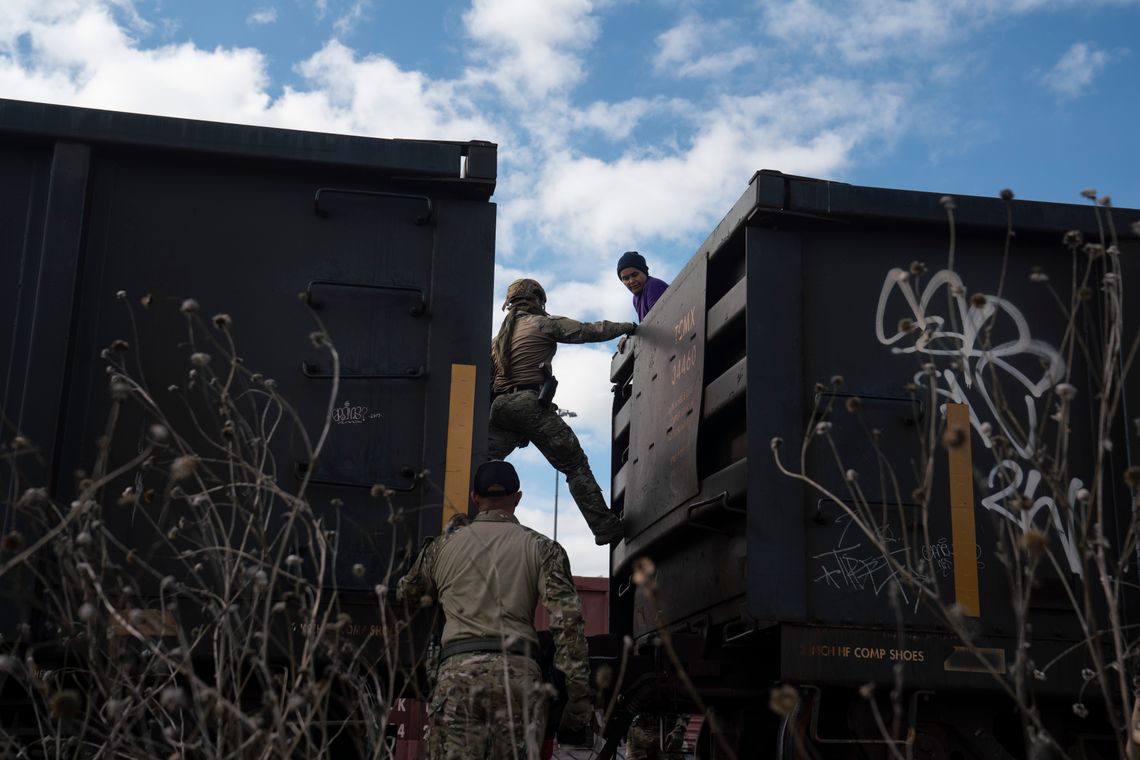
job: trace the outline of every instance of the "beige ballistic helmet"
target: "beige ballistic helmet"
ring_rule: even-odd
[[[512,303],[522,300],[536,301],[540,307],[544,307],[547,299],[545,291],[541,284],[533,279],[523,278],[514,281],[507,288],[505,301],[502,306],[502,310],[508,309]]]

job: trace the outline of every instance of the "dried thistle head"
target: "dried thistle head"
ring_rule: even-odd
[[[1063,237],[1063,241],[1064,245],[1071,249],[1079,248],[1083,243],[1084,240],[1082,231],[1076,230],[1069,230]]]
[[[124,353],[129,350],[129,346],[128,342],[122,339],[114,339],[110,346],[111,350],[118,353]]]
[[[389,500],[393,497],[395,492],[393,490],[382,484],[374,484],[370,490],[370,495],[372,498]]]
[[[782,717],[789,717],[795,710],[799,702],[799,692],[795,687],[789,684],[783,684],[771,689],[768,706],[773,713]]]
[[[847,398],[845,403],[845,407],[848,412],[854,413],[859,409],[862,403],[860,397],[856,396],[852,396]]]
[[[228,330],[232,325],[233,321],[231,316],[226,313],[220,313],[213,316],[212,319],[213,324],[220,330]]]
[[[1035,528],[1031,528],[1023,533],[1021,539],[1021,545],[1028,557],[1032,560],[1037,560],[1044,554],[1048,547],[1048,536],[1043,532]]]
[[[779,437],[773,437],[770,441],[770,447],[773,451],[777,450],[781,447],[783,443],[783,439]]]
[[[832,428],[832,422],[824,420],[817,423],[814,430],[815,434],[820,436],[829,434]]]
[[[1080,195],[1085,198],[1091,200],[1095,200],[1097,196],[1097,192],[1095,188],[1088,187],[1084,189],[1080,192]]]
[[[170,472],[171,478],[175,480],[183,480],[189,478],[194,472],[198,463],[198,457],[191,455],[178,456],[171,465]]]
[[[939,202],[942,207],[949,210],[956,208],[956,204],[955,200],[952,196],[946,195],[940,198]]]
[[[603,664],[596,669],[594,675],[594,684],[596,689],[603,692],[609,689],[612,685],[615,677],[613,667],[608,664]]]
[[[81,708],[82,700],[79,692],[71,689],[63,689],[55,693],[51,698],[48,705],[51,716],[57,720],[67,720],[76,716]]]
[[[42,507],[51,503],[45,488],[28,488],[21,496],[17,502],[17,507],[23,508],[34,507]]]
[[[11,553],[19,552],[24,546],[24,539],[21,532],[14,530],[0,538],[0,551]]]
[[[1008,188],[1003,188],[999,194],[1000,198],[1004,201],[1011,201],[1014,197],[1014,192]]]
[[[897,324],[897,333],[908,334],[915,330],[915,323],[909,318],[901,318]]]
[[[942,435],[942,445],[946,448],[952,450],[962,447],[968,440],[968,435],[961,425],[953,425],[947,426]]]
[[[196,367],[203,368],[207,366],[211,362],[211,358],[210,354],[203,352],[195,352],[191,354],[190,359],[191,363]]]
[[[987,304],[987,299],[985,295],[979,292],[971,295],[970,300],[971,305],[977,308],[982,308]]]
[[[837,388],[841,387],[844,383],[844,377],[840,374],[834,374],[830,379],[831,385]]]
[[[1071,384],[1067,383],[1059,383],[1053,388],[1058,397],[1063,401],[1071,401],[1077,394],[1077,388]]]
[[[911,262],[909,269],[910,273],[917,276],[924,274],[927,270],[925,263],[921,261],[916,260]]]
[[[652,581],[655,574],[655,565],[648,557],[641,557],[635,562],[632,578],[633,583],[639,587],[643,586]]]
[[[1090,243],[1085,244],[1082,249],[1084,253],[1092,259],[1096,259],[1104,256],[1105,251],[1104,246],[1098,243]]]
[[[183,301],[180,307],[180,312],[186,316],[190,316],[197,313],[200,309],[199,303],[195,299],[189,298]]]
[[[1087,286],[1081,286],[1076,291],[1076,298],[1080,301],[1087,301],[1091,299],[1093,293],[1091,288]]]
[[[1040,267],[1034,267],[1029,276],[1030,282],[1037,283],[1043,283],[1048,281],[1049,279],[1048,275],[1041,271]]]

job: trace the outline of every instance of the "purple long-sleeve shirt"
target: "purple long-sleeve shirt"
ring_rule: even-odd
[[[633,304],[638,317],[639,322],[643,320],[646,315],[664,292],[668,289],[669,284],[660,279],[651,276],[647,276],[647,280],[645,285],[641,292],[633,296]]]

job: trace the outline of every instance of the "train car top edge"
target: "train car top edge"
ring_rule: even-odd
[[[714,253],[743,225],[850,223],[869,221],[906,226],[946,225],[949,215],[943,199],[952,197],[954,222],[961,228],[986,229],[1004,229],[1007,223],[1007,202],[1012,217],[1013,229],[1020,233],[1050,234],[1075,229],[1087,234],[1098,234],[1096,216],[1092,211],[1092,203],[1061,203],[1013,199],[1008,202],[997,196],[948,195],[931,192],[863,186],[823,179],[786,174],[777,170],[763,169],[754,173],[747,188],[698,250],[707,255]],[[1114,208],[1109,209],[1118,234],[1130,234],[1129,225],[1140,220],[1140,209]]]
[[[131,149],[152,149],[207,153],[238,158],[341,165],[429,179],[464,180],[473,185],[483,186],[487,198],[493,193],[497,174],[497,144],[490,142],[379,138],[199,120],[94,109],[0,98],[0,137],[91,142]]]

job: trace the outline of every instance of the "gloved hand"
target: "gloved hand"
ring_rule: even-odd
[[[587,747],[592,747],[594,740],[594,714],[592,700],[587,696],[582,695],[572,699],[565,705],[557,733],[557,737],[560,744]]]

